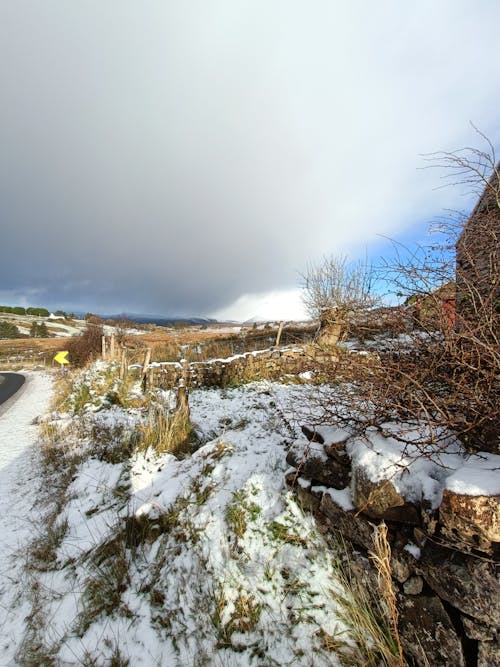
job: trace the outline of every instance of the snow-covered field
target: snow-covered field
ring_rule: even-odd
[[[286,446],[297,433],[281,419],[288,387],[262,382],[236,389],[195,391],[191,396],[192,419],[204,444],[195,454],[180,460],[169,454],[141,453],[116,464],[88,455],[95,424],[119,438],[139,420],[140,409],[86,405],[79,420],[61,413],[50,424],[64,433],[58,444],[61,458],[74,465],[59,507],[53,508],[65,467],[60,461],[52,491],[47,470],[41,478],[41,462],[32,448],[38,435],[32,420],[47,409],[51,381],[44,375],[32,375],[17,402],[0,419],[0,430],[4,454],[2,474],[2,622],[0,626],[1,665],[51,660],[54,665],[109,664],[152,665],[340,665],[325,638],[336,637],[340,646],[354,644],[338,608],[343,592],[336,573],[336,566],[310,516],[304,514],[284,485]],[[41,558],[40,539],[58,533],[53,556]],[[36,548],[26,546],[35,537]]]
[[[101,361],[74,379],[63,410],[46,416],[42,422],[46,439],[52,440],[49,463],[32,449],[38,435],[32,420],[47,409],[51,382],[46,375],[31,374],[20,398],[0,418],[0,439],[3,453],[1,475],[2,578],[0,588],[0,665],[20,664],[186,666],[338,665],[357,646],[342,602],[348,595],[336,552],[327,548],[310,514],[304,513],[285,485],[286,451],[305,442],[300,426],[314,417],[316,386],[261,381],[234,388],[193,390],[190,395],[191,416],[200,445],[192,455],[181,457],[128,448],[144,431],[150,406],[137,385],[129,386],[117,402],[115,370]],[[388,469],[399,491],[411,498],[417,493],[437,505],[446,483],[469,489],[470,475],[464,475],[464,460],[454,445],[444,461],[413,461],[389,435],[374,434],[364,441],[354,439],[346,446],[355,465],[363,465],[374,480]],[[334,500],[347,509],[353,507],[349,487],[335,492]],[[491,479],[491,458],[475,471],[475,480]],[[176,398],[168,392],[157,391],[152,399],[167,407]],[[326,438],[335,440],[340,433],[322,426]],[[322,395],[335,399],[335,388],[321,388]]]
[[[119,464],[82,456],[65,496],[67,500],[57,518],[57,525],[66,527],[50,569],[37,573],[37,589],[45,592],[37,600],[40,621],[36,638],[59,665],[80,664],[87,656],[103,666],[115,656],[134,665],[339,665],[334,653],[326,647],[325,637],[336,637],[340,644],[354,644],[346,625],[340,618],[338,600],[343,594],[334,563],[311,517],[304,514],[284,485],[286,445],[296,434],[292,426],[285,426],[279,412],[286,399],[287,387],[269,383],[257,383],[236,389],[193,391],[190,399],[192,418],[205,444],[191,456],[180,460],[170,454],[139,453]],[[93,423],[119,434],[130,427],[131,412],[116,407],[96,412],[89,404],[87,414],[87,436],[73,441],[71,420],[64,416],[57,425],[67,433],[61,452],[72,444],[85,449]]]

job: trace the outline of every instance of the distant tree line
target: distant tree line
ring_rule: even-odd
[[[26,334],[22,334],[16,324],[8,321],[0,320],[0,339],[10,339],[27,338]],[[30,328],[29,336],[33,338],[47,338],[51,336],[45,323],[33,322]]]
[[[51,314],[47,309],[43,308],[31,308],[33,307],[26,308],[19,306],[14,307],[1,305],[0,308],[0,312],[19,315],[32,315],[40,317],[47,317]],[[62,313],[63,315],[62,311],[57,311]]]

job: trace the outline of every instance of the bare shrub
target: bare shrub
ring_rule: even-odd
[[[73,366],[81,367],[101,353],[102,349],[102,337],[104,333],[102,324],[94,324],[88,321],[86,328],[81,336],[70,341],[68,345],[69,359]]]

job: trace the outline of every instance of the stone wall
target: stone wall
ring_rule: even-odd
[[[177,386],[180,380],[184,379],[188,387],[213,386],[221,387],[261,379],[275,380],[286,375],[295,375],[302,372],[314,370],[318,358],[310,348],[292,347],[288,348],[270,349],[252,352],[223,359],[216,359],[205,362],[175,362],[153,363],[148,366],[147,373],[148,386],[167,389]]]
[[[466,223],[458,240],[456,248],[456,267],[457,303],[459,310],[464,317],[477,318],[477,314],[485,307],[496,309],[496,313],[500,313],[500,282],[498,278],[500,267],[500,211],[499,198],[500,186],[498,178],[500,163],[481,196],[477,204]]]
[[[319,526],[327,536],[337,531],[364,556],[359,562],[366,566],[366,556],[374,547],[374,527],[383,519],[388,528],[391,547],[393,580],[398,599],[399,629],[404,652],[409,665],[420,667],[500,667],[500,586],[498,570],[498,558],[500,542],[500,496],[464,496],[446,491],[439,509],[432,510],[424,503],[408,503],[398,492],[390,480],[372,482],[360,468],[352,469],[351,459],[345,449],[347,440],[330,442],[319,433],[304,427],[305,441],[297,441],[288,452],[287,461],[292,467],[285,477],[306,510],[313,512]]]

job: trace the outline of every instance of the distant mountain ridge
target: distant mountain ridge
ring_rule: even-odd
[[[220,323],[217,319],[202,317],[177,317],[154,314],[134,313],[123,312],[112,314],[103,314],[91,311],[97,316],[105,320],[110,319],[117,320],[124,319],[141,324],[155,324],[167,326],[179,322],[198,325]],[[78,316],[83,318],[87,313],[87,311],[72,311]]]
[[[104,319],[113,319],[117,320],[125,318],[125,319],[142,324],[147,324],[170,325],[179,322],[198,325],[209,324],[213,324],[218,322],[216,319],[200,317],[171,317],[151,314],[123,313],[100,316]]]

